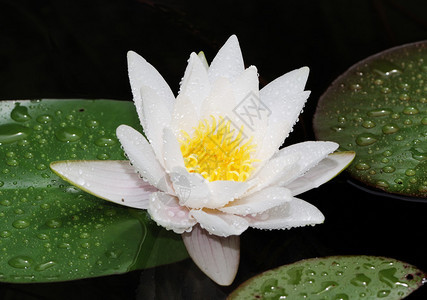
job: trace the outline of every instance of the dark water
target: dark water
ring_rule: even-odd
[[[198,1],[43,1],[0,1],[0,99],[49,98],[106,98],[127,100],[131,99],[126,70],[126,51],[132,49],[139,53],[156,66],[176,92],[190,52],[204,50],[209,61],[229,35],[235,33],[239,37],[246,64],[258,66],[261,85],[297,67],[307,65],[312,69],[307,87],[312,93],[304,113],[288,142],[295,142],[313,138],[311,120],[318,98],[333,80],[354,63],[370,55],[390,47],[427,38],[426,1],[420,1],[257,1],[211,1],[202,4]],[[241,236],[241,265],[235,282],[230,288],[218,287],[208,279],[188,260],[172,265],[107,277],[52,284],[0,284],[0,299],[222,299],[246,279],[265,270],[306,258],[331,255],[358,254],[386,256],[405,261],[427,271],[427,258],[424,244],[427,210],[427,203],[411,202],[368,193],[349,184],[344,174],[318,189],[306,193],[300,197],[317,206],[326,215],[326,222],[322,225],[285,231],[265,231],[249,230]],[[425,286],[412,295],[409,299],[427,299]]]

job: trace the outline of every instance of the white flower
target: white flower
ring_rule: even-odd
[[[61,177],[84,190],[101,198],[123,205],[147,210],[153,220],[162,226],[182,235],[185,244],[190,255],[198,266],[217,283],[223,285],[231,284],[236,274],[239,261],[239,235],[249,227],[264,229],[281,229],[323,223],[324,217],[316,207],[295,197],[299,194],[322,184],[333,177],[350,163],[355,154],[349,152],[332,154],[339,146],[331,142],[305,142],[279,149],[291,130],[310,92],[304,91],[309,69],[304,67],[285,74],[259,90],[257,70],[253,65],[245,69],[241,52],[236,36],[231,36],[216,56],[209,67],[203,55],[191,54],[180,88],[180,92],[176,98],[163,78],[152,65],[134,52],[128,52],[129,76],[136,109],[148,141],[141,133],[126,125],[119,126],[116,133],[131,163],[127,161],[68,161],[52,163],[51,168]]]

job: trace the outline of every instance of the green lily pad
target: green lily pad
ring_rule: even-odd
[[[248,280],[235,290],[227,299],[231,300],[246,299],[244,300],[257,299],[271,300],[276,299],[374,299],[382,298],[391,299],[402,299],[424,284],[426,274],[413,266],[390,258],[366,256],[332,256],[332,257],[308,259],[265,272]]]
[[[427,198],[427,41],[394,48],[370,57],[356,64],[334,81],[320,99],[314,119],[315,136],[321,140],[330,140],[339,143],[342,150],[352,150],[356,152],[356,158],[347,170],[356,179],[370,186],[392,193],[422,198]]]
[[[141,130],[133,103],[109,100],[45,100],[27,101],[0,101],[0,273],[0,281],[11,282],[42,282],[61,281],[115,274],[178,261],[189,257],[180,237],[157,226],[144,211],[122,207],[97,198],[78,189],[57,177],[49,168],[50,161],[73,159],[125,159],[115,134],[116,127],[121,124],[127,124]]]

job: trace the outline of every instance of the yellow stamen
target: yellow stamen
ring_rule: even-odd
[[[183,155],[186,168],[190,172],[201,174],[205,178],[210,181],[222,180],[241,181],[247,180],[254,168],[253,164],[256,160],[251,157],[255,149],[256,145],[252,144],[252,138],[244,142],[243,125],[237,133],[232,127],[232,122],[222,117],[216,118],[211,115],[211,120],[206,119],[199,122],[199,124],[194,130],[194,134],[191,136],[186,132],[182,130],[183,138],[180,142],[181,151]]]

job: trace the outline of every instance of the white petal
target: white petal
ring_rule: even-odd
[[[218,80],[213,84],[209,95],[202,104],[200,115],[200,119],[206,119],[211,117],[209,116],[221,116],[230,119],[234,119],[235,117],[233,111],[237,104],[235,100],[233,91],[231,83],[227,79],[223,79],[223,78]]]
[[[176,195],[179,199],[180,206],[181,205],[193,208],[203,208],[208,203],[210,196],[210,191],[208,187],[207,182],[200,174],[196,173],[189,173],[185,168],[177,167],[170,171],[169,176],[174,188]]]
[[[210,89],[210,84],[207,72],[207,70],[198,56],[194,52],[190,56],[189,62],[182,80],[180,90],[180,94],[182,94],[189,98],[193,105],[196,112],[199,113],[201,105],[204,99],[209,95]]]
[[[259,85],[257,69],[255,66],[251,66],[246,69],[233,80],[232,83],[233,91],[238,103],[244,100],[250,93],[254,93],[256,97],[259,97]]]
[[[264,161],[270,158],[279,148],[288,136],[297,120],[299,115],[303,108],[306,101],[311,93],[308,91],[304,91],[305,84],[307,80],[310,68],[304,67],[299,69],[289,72],[266,85],[260,92],[260,98],[263,104],[268,108],[271,113],[268,125],[262,146],[258,150],[255,157]]]
[[[280,101],[279,98],[288,95],[296,94],[304,91],[305,85],[308,78],[309,72],[309,67],[303,67],[298,69],[291,71],[277,78],[265,86],[261,91],[264,100],[269,102],[276,101]]]
[[[152,185],[164,191],[168,191],[165,179],[165,174],[164,170],[157,159],[153,151],[151,146],[147,141],[143,135],[134,129],[126,125],[120,125],[116,131],[117,136],[121,143],[125,152],[133,166],[140,174],[144,178]]]
[[[166,169],[170,171],[176,168],[185,168],[184,160],[180,148],[180,146],[174,134],[171,129],[165,127],[163,134],[164,135],[163,139],[164,145],[163,143],[164,154],[163,156]]]
[[[127,55],[128,63],[128,71],[132,92],[137,112],[144,128],[145,128],[145,122],[143,112],[140,90],[142,86],[147,86],[155,91],[155,93],[165,101],[170,111],[172,111],[174,96],[170,88],[158,71],[142,57],[133,51],[129,51]]]
[[[159,225],[180,234],[186,231],[191,230],[192,226],[196,224],[196,222],[189,214],[189,210],[184,206],[179,205],[178,200],[176,197],[161,192],[157,192],[151,194],[149,205],[147,210],[153,220]]]
[[[316,207],[307,202],[294,197],[292,201],[288,202],[282,206],[271,209],[253,217],[246,217],[250,224],[250,227],[261,229],[288,229],[294,227],[302,227],[302,226],[319,224],[324,222],[324,216]]]
[[[298,164],[301,158],[300,153],[294,152],[296,153],[291,153],[270,159],[259,171],[251,175],[251,182],[253,184],[246,194],[246,196],[272,185],[277,185],[276,182],[280,179],[289,179],[294,178],[300,174],[300,168]]]
[[[170,126],[172,116],[167,104],[154,90],[146,86],[141,86],[141,92],[142,102],[144,114],[145,123],[144,131],[149,141],[153,148],[154,152],[162,165],[163,165],[162,151],[163,149],[163,129],[168,126]]]
[[[183,131],[190,135],[193,133],[194,129],[198,125],[199,121],[199,116],[200,112],[197,112],[195,107],[191,101],[186,95],[180,94],[176,99],[173,113],[172,114],[172,118],[170,126],[177,138],[181,139],[185,139]]]
[[[339,145],[333,142],[315,141],[307,141],[289,146],[282,149],[272,158],[285,157],[289,157],[287,156],[298,154],[299,156],[298,164],[297,168],[298,172],[294,172],[293,174],[288,174],[285,176],[278,178],[273,184],[282,186],[286,185],[302,175],[315,166],[322,160],[328,156],[331,153],[337,149]]]
[[[213,209],[221,207],[234,200],[238,198],[246,192],[249,186],[248,182],[228,181],[219,180],[217,181],[208,182],[208,186],[210,190],[211,195],[208,202],[204,206],[204,207]]]
[[[245,231],[248,227],[248,221],[242,217],[239,216],[222,213],[218,211],[212,211],[206,212],[202,210],[191,210],[190,215],[195,218],[202,228],[206,230],[211,234],[224,237],[227,237],[231,235],[239,235]]]
[[[270,209],[274,207],[280,206],[284,204],[292,199],[292,195],[290,190],[286,188],[278,187],[271,187],[262,190],[247,197],[242,198],[235,201],[224,207],[219,209],[221,211],[230,214],[242,215],[244,216],[250,214],[258,214]]]
[[[232,35],[226,42],[218,52],[211,64],[208,71],[209,78],[211,83],[215,82],[218,78],[223,77],[228,79],[232,79],[240,74],[244,69],[244,64],[242,55],[238,40],[236,36]]]
[[[198,226],[194,226],[192,231],[187,233],[182,234],[183,241],[191,258],[192,258],[194,262],[206,275],[219,285],[228,286],[233,282],[237,272],[240,258],[240,237],[238,236],[220,237],[209,234]]]
[[[205,68],[207,70],[209,69],[209,65],[203,51],[201,51],[197,54],[199,58],[202,63],[202,64]]]
[[[261,100],[269,109],[273,113],[271,113],[262,145],[257,153],[255,157],[264,161],[269,159],[280,147],[288,136],[297,120],[300,113],[306,101],[309,96],[310,92],[305,91],[298,94],[282,96],[274,102],[267,101],[260,90],[260,96]]]
[[[307,173],[286,185],[287,188],[289,188],[294,196],[300,194],[313,188],[316,188],[328,181],[337,175],[347,167],[351,163],[355,156],[355,152],[339,152],[330,154],[327,158],[323,159],[319,164],[309,170]]]
[[[128,161],[61,161],[51,163],[50,168],[62,178],[83,190],[91,194],[103,199],[123,205],[136,208],[145,209],[148,207],[148,200],[151,193],[158,190],[140,178]]]
[[[234,114],[244,126],[243,127],[244,132],[247,136],[252,137],[252,144],[261,145],[265,135],[271,111],[261,100],[259,96],[259,89],[258,76],[256,67],[252,66],[248,68],[232,82],[232,86],[236,103],[235,107],[233,109]],[[256,150],[260,148],[259,146]]]

